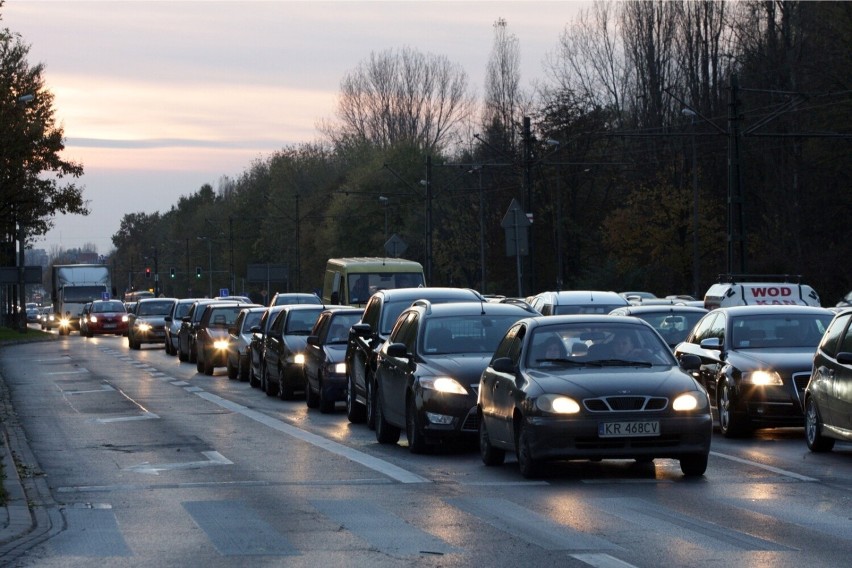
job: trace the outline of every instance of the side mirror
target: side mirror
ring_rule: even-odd
[[[852,365],[852,352],[839,352],[836,357],[838,363],[846,365]],[[839,383],[838,386],[839,388]]]
[[[173,321],[173,320],[172,316],[165,316],[164,321],[168,323]]]
[[[720,350],[721,348],[721,339],[717,337],[712,337],[702,340],[699,344],[701,348],[705,349]]]
[[[318,336],[313,335],[309,335],[308,337],[307,335],[306,341],[308,345],[316,346],[320,346],[320,342]]]
[[[405,344],[399,343],[394,343],[387,346],[386,352],[388,356],[396,358],[408,358],[409,356]]]
[[[495,372],[506,374],[514,374],[515,370],[515,366],[511,358],[505,357],[500,357],[491,362],[491,366]]]
[[[684,370],[688,371],[692,371],[700,369],[701,365],[701,359],[699,356],[692,354],[683,354],[679,359],[680,367]]]
[[[372,332],[370,324],[364,323],[358,323],[351,326],[351,331],[356,335],[360,337],[368,337]]]

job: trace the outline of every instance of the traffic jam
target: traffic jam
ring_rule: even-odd
[[[502,464],[507,454],[516,458],[523,477],[538,478],[549,462],[569,460],[678,460],[684,477],[704,476],[714,432],[726,438],[744,438],[764,428],[801,428],[803,444],[813,452],[830,451],[836,442],[852,443],[852,307],[822,308],[817,291],[798,281],[760,281],[728,277],[710,286],[703,299],[633,292],[549,291],[523,298],[481,294],[469,289],[424,286],[422,267],[412,260],[359,258],[329,259],[321,294],[282,294],[267,307],[246,296],[223,295],[216,298],[165,298],[138,291],[123,304],[110,298],[109,275],[104,266],[72,265],[54,267],[54,308],[39,314],[40,327],[88,337],[99,334],[125,335],[132,350],[147,345],[164,347],[165,354],[196,366],[198,373],[212,377],[221,368],[230,380],[244,381],[271,397],[305,401],[307,407],[329,415],[343,407],[349,423],[366,425],[381,444],[397,444],[404,433],[410,452],[423,455],[449,443],[478,452],[486,467]]]

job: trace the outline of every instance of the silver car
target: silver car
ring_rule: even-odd
[[[251,308],[244,308],[238,316],[234,324],[229,331],[230,340],[228,346],[227,365],[227,372],[229,379],[238,379],[244,382],[249,380],[250,359],[249,348],[252,336],[251,329],[259,324],[266,307],[253,307]]]
[[[169,314],[165,318],[165,350],[168,355],[176,356],[178,347],[178,332],[182,322],[182,318],[186,315],[193,304],[198,298],[177,299]]]

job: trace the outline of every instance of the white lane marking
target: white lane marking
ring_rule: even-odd
[[[104,384],[99,389],[85,390],[81,390],[77,391],[73,390],[62,390],[63,394],[72,395],[85,394],[96,393],[100,393],[110,391],[115,391],[116,389],[110,385]]]
[[[169,384],[171,384],[175,386],[181,386],[181,387],[185,386],[189,386],[189,383],[179,380],[178,381],[174,381]]]
[[[572,557],[596,568],[636,568],[635,565],[628,563],[604,553],[583,553],[579,554],[571,554]]]
[[[122,417],[106,418],[100,418],[95,420],[95,422],[104,424],[109,423],[125,422],[134,421],[144,420],[159,419],[160,417],[156,414],[148,411],[144,411],[142,415]]]
[[[141,464],[123,469],[130,472],[158,475],[160,471],[165,471],[181,469],[194,469],[204,467],[222,465],[230,465],[234,463],[215,451],[200,452],[208,459],[203,461],[176,463],[152,465],[146,462]]]
[[[805,482],[818,482],[818,479],[806,476],[757,462],[734,456],[713,451],[710,452],[711,455],[739,463],[756,467],[784,476],[799,480]]]
[[[70,375],[85,374],[89,374],[90,372],[89,370],[82,368],[78,370],[70,371],[61,371],[46,373],[48,375]]]
[[[348,459],[394,479],[402,483],[430,483],[431,481],[388,462],[353,449],[318,435],[302,430],[296,427],[208,392],[198,392],[196,395],[215,404],[244,416],[280,432],[284,433],[320,448]]]

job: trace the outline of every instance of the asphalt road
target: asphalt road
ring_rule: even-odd
[[[16,550],[0,564],[45,567],[92,566],[333,566],[638,566],[847,566],[852,554],[852,445],[839,444],[830,455],[809,453],[801,429],[766,430],[749,440],[730,441],[716,435],[707,474],[700,480],[685,480],[675,460],[640,466],[629,461],[575,462],[554,465],[540,481],[524,481],[511,458],[503,467],[485,468],[475,452],[455,447],[424,456],[409,454],[403,438],[398,446],[381,446],[365,426],[348,424],[342,404],[334,415],[323,415],[299,402],[283,402],[243,383],[228,380],[223,367],[210,378],[152,345],[133,352],[120,337],[83,338],[76,336],[0,349],[0,369],[35,463],[24,465],[44,482],[47,494],[38,505],[53,522],[51,530]]]

